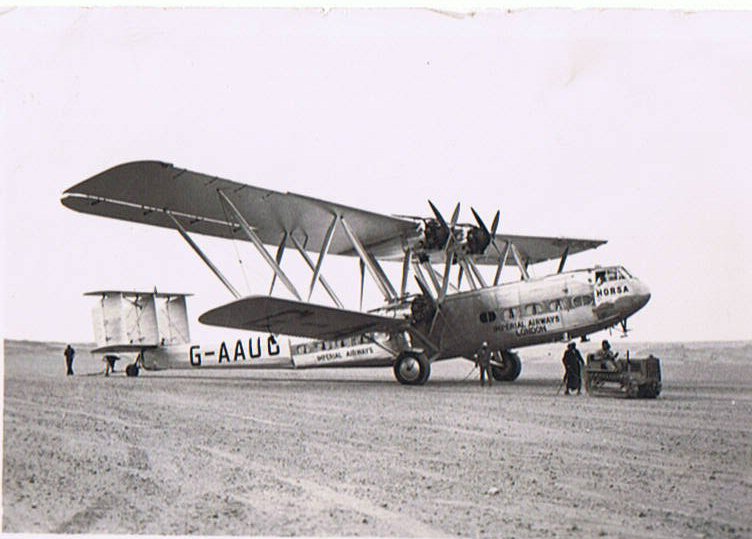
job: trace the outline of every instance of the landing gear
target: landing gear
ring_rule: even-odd
[[[495,380],[500,381],[505,381],[510,382],[516,380],[519,376],[521,372],[521,361],[518,355],[514,352],[504,350],[500,352],[501,360],[501,365],[492,364],[490,369]]]
[[[137,377],[139,374],[140,368],[139,364],[143,362],[143,355],[144,351],[142,350],[137,356],[134,363],[127,365],[125,370],[126,376],[131,377]]]
[[[412,352],[403,352],[398,358],[394,365],[394,372],[395,376],[400,383],[406,385],[424,385],[430,376],[430,363],[425,355]]]
[[[140,369],[137,363],[132,363],[134,364],[129,364],[127,365],[125,370],[126,376],[131,377],[137,377],[139,374]]]

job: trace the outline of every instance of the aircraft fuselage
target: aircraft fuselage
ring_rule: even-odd
[[[646,285],[620,267],[601,268],[597,267],[551,275],[538,279],[515,282],[447,296],[434,326],[428,337],[440,347],[440,358],[468,356],[484,342],[493,350],[505,350],[553,342],[586,335],[612,326],[639,310],[649,301],[650,293]]]

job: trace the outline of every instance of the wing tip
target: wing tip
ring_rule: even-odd
[[[111,167],[88,178],[74,185],[63,191],[63,195],[78,194],[86,194],[82,191],[81,187],[90,182],[124,172],[130,169],[153,167],[170,168],[176,168],[174,164],[158,160],[136,160],[122,163]]]

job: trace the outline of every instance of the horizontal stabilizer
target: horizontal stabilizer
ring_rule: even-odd
[[[110,353],[137,353],[147,349],[152,349],[157,348],[157,345],[139,345],[119,344],[114,345],[108,345],[95,348],[91,350],[91,354]]]
[[[156,298],[172,298],[192,296],[194,294],[188,293],[172,293],[168,292],[142,291],[112,290],[100,290],[98,291],[93,291],[84,293],[83,296],[96,296],[119,295],[128,298],[132,298],[146,296],[152,296]]]
[[[254,331],[258,331],[327,340],[341,338],[352,335],[373,332],[396,332],[404,330],[408,324],[407,320],[376,315],[266,296],[252,296],[241,299],[206,312],[199,317],[200,322],[209,325]]]

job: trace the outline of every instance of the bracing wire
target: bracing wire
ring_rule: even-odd
[[[250,294],[251,290],[248,278],[243,261],[240,255],[235,234],[235,230],[230,221],[224,202],[218,191],[217,195],[225,218],[225,221],[230,229],[231,233],[231,239],[241,270],[246,287],[247,292]]]

